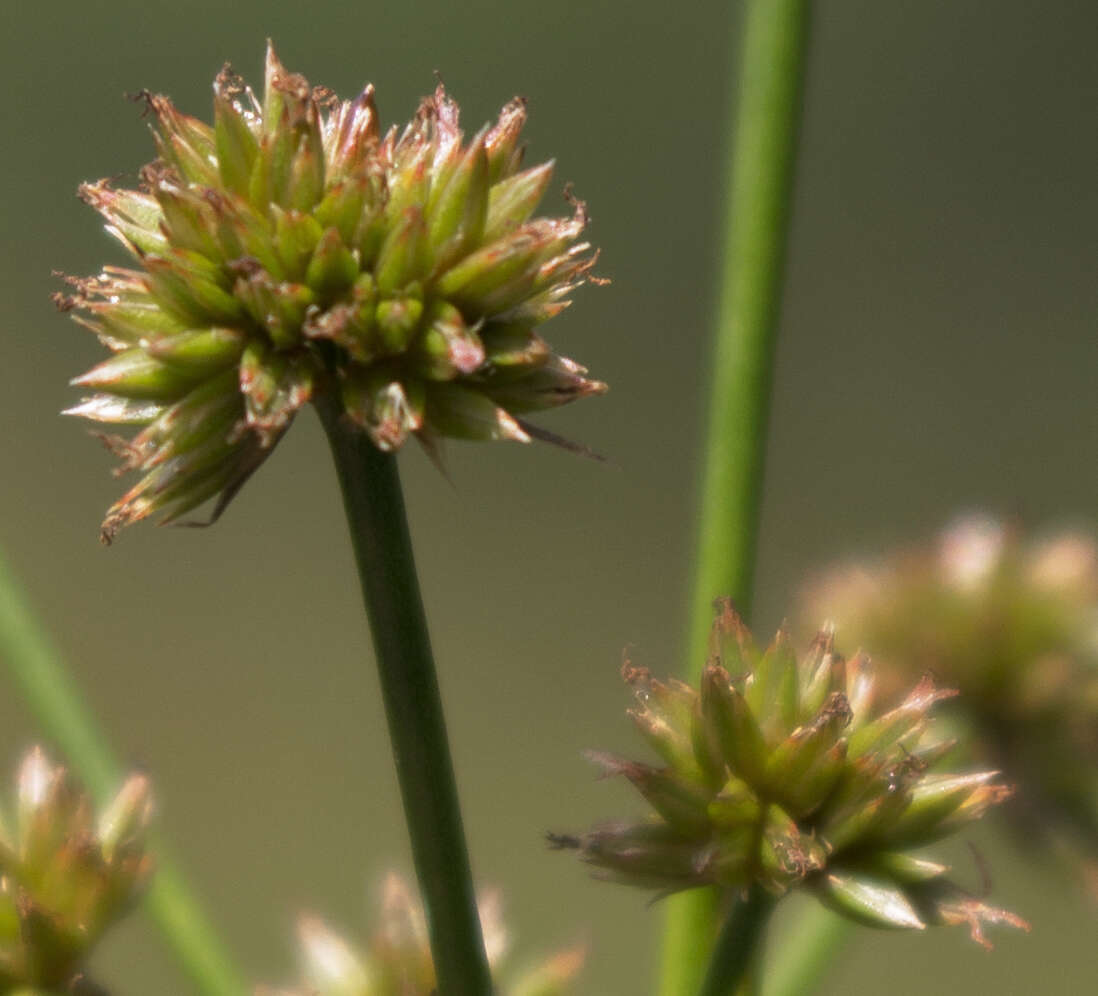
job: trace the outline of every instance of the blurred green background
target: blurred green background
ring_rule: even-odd
[[[94,339],[51,310],[52,269],[84,275],[123,257],[73,194],[79,180],[133,173],[152,153],[139,108],[121,97],[144,86],[171,95],[185,111],[207,116],[211,80],[225,60],[258,82],[265,37],[273,36],[286,65],[346,95],[373,80],[384,121],[404,121],[440,72],[473,130],[516,92],[530,98],[529,155],[558,158],[558,180],[546,206],[558,209],[565,179],[589,202],[609,288],[584,290],[574,308],[545,329],[551,341],[611,384],[612,393],[542,420],[612,458],[605,466],[543,447],[452,445],[449,485],[412,449],[401,458],[479,881],[504,888],[517,949],[530,953],[588,940],[587,993],[619,996],[646,993],[661,917],[641,893],[591,882],[579,864],[543,848],[543,830],[578,828],[636,805],[625,787],[596,781],[581,749],[634,750],[617,669],[623,647],[659,673],[680,666],[720,195],[736,4],[514,0],[384,3],[62,2],[7,4],[0,43],[4,332],[0,338],[0,540],[122,754],[154,774],[162,819],[250,977],[275,982],[291,977],[295,912],[310,909],[353,931],[365,923],[384,870],[410,867],[366,630],[327,451],[309,412],[214,530],[133,529],[108,551],[96,542],[100,515],[119,490],[105,452],[56,412],[76,398],[65,381],[101,356]],[[1039,523],[1067,519],[1093,527],[1098,498],[1094,249],[1098,6],[1088,0],[923,0],[919,3],[834,0],[817,6],[778,369],[759,572],[758,626],[775,626],[806,568],[934,529],[959,508],[990,507]],[[1034,921],[1031,936],[1002,935],[990,957],[956,931],[916,937],[863,932],[830,980],[827,993],[1081,993],[1094,983],[1095,914],[1051,866],[1020,867],[1008,845],[988,842],[998,899]],[[150,928],[135,918],[100,950],[99,975],[119,993],[187,993]],[[0,697],[0,768],[10,771],[35,728],[8,693]]]

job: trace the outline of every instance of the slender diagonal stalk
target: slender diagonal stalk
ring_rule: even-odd
[[[451,996],[487,996],[492,988],[478,917],[441,700],[414,560],[395,455],[380,452],[361,430],[340,418],[337,410],[321,398],[317,406],[327,432],[341,486],[373,641],[395,762],[420,890],[423,898],[440,994]]]
[[[704,980],[697,996],[730,996],[755,989],[749,976],[757,969],[762,939],[775,903],[775,898],[758,886],[753,886],[744,897],[737,899],[729,913],[719,936]]]
[[[101,805],[111,798],[122,782],[122,769],[45,631],[39,626],[11,572],[0,558],[0,657],[36,719]],[[248,990],[162,839],[152,842],[157,868],[143,902],[182,969],[203,996],[243,996]]]
[[[775,338],[781,295],[809,11],[808,0],[748,0],[744,5],[741,69],[729,158],[725,235],[711,385],[687,659],[691,678],[696,678],[704,661],[713,598],[730,594],[745,617],[750,613]],[[661,996],[677,996],[696,991],[715,935],[717,897],[712,890],[697,890],[669,900],[661,976]]]

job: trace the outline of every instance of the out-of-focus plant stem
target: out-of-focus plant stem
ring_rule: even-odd
[[[424,903],[439,992],[448,996],[488,996],[492,988],[480,927],[443,712],[395,456],[377,449],[363,430],[340,417],[338,407],[321,398],[317,405],[335,460],[372,635],[394,757],[421,895]]]
[[[832,963],[836,954],[844,945],[855,928],[854,924],[814,902],[804,910],[782,942],[782,957],[778,958],[767,973],[761,996],[801,996],[812,991]]]
[[[740,79],[728,154],[725,232],[708,418],[687,658],[690,679],[696,679],[705,660],[712,599],[730,594],[745,618],[750,612],[776,329],[779,315],[809,13],[808,0],[747,0],[744,5]],[[708,888],[669,899],[660,983],[660,996],[676,996],[696,992],[715,939],[717,895]]]
[[[12,573],[0,557],[0,657],[39,725],[60,751],[100,805],[110,800],[122,783],[123,771],[46,632],[38,623]],[[152,847],[157,866],[143,903],[157,924],[182,969],[203,996],[244,996],[248,990],[174,860],[170,857],[162,840],[157,839]]]
[[[699,991],[699,996],[731,996],[738,993],[744,996],[755,991],[754,979],[750,976],[758,971],[761,943],[768,920],[775,904],[775,898],[757,885],[751,888],[745,896],[737,898],[728,914],[715,946],[705,978]]]

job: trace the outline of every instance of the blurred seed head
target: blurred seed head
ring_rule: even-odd
[[[798,658],[784,629],[767,648],[758,648],[728,599],[718,601],[707,663],[698,689],[677,681],[662,682],[627,661],[622,673],[638,699],[629,716],[662,761],[659,767],[596,753],[590,756],[607,774],[625,776],[653,809],[645,819],[601,826],[581,835],[550,835],[551,845],[574,849],[604,877],[665,893],[711,884],[739,891],[756,883],[777,896],[801,887],[849,918],[875,926],[920,929],[934,923],[967,923],[975,939],[986,944],[981,927],[988,922],[1025,926],[1022,920],[964,893],[947,878],[948,869],[913,852],[970,824],[1011,794],[994,771],[942,772],[939,764],[954,744],[935,735],[930,712],[936,704],[955,695],[924,676],[892,710],[876,708],[877,680],[868,658],[861,654],[847,661],[835,649],[833,628],[820,630],[807,653]]]
[[[317,917],[303,916],[298,924],[302,985],[296,990],[273,990],[260,986],[255,996],[434,996],[436,985],[425,916],[410,886],[396,874],[385,879],[379,921],[372,935],[360,946],[347,941]],[[572,983],[584,961],[582,949],[570,949],[517,972],[506,971],[506,958],[509,942],[501,917],[501,904],[498,892],[481,895],[478,904],[488,960],[494,974],[500,979],[500,996],[565,996],[573,992]]]
[[[92,393],[67,412],[100,423],[139,427],[134,438],[102,437],[139,480],[109,511],[102,530],[107,542],[122,527],[154,514],[171,523],[216,495],[215,518],[259,465],[307,402],[324,401],[361,429],[381,450],[396,450],[412,435],[433,451],[442,436],[480,440],[549,438],[523,421],[524,415],[606,390],[577,363],[555,353],[535,330],[568,306],[571,293],[589,279],[597,253],[580,238],[588,220],[585,205],[573,199],[570,217],[533,217],[552,176],[552,162],[523,170],[519,137],[527,112],[518,98],[468,141],[458,126],[458,107],[440,84],[403,129],[381,130],[372,85],[348,102],[286,70],[269,47],[262,101],[226,66],[214,83],[214,125],[183,114],[165,96],[143,93],[159,158],[141,170],[139,189],[122,189],[105,180],[79,188],[137,264],[132,268],[108,266],[94,278],[70,278],[73,292],[57,296],[58,305],[95,333],[113,355],[72,382]]]
[[[97,816],[89,798],[82,793],[64,768],[51,764],[39,747],[32,749],[25,758],[19,771],[14,819],[0,818],[0,991],[9,992],[19,988],[95,992],[93,985],[81,976],[81,966],[103,932],[129,909],[149,878],[152,863],[145,850],[145,834],[152,808],[149,781],[142,775],[131,776],[105,810]]]
[[[873,648],[898,669],[883,691],[895,698],[900,682],[928,669],[962,692],[949,711],[970,725],[972,747],[982,761],[1001,767],[1019,791],[1004,811],[1012,817],[1026,847],[1055,848],[1098,894],[1098,547],[1092,537],[1069,531],[1034,540],[997,518],[983,515],[959,518],[928,544],[895,552],[871,562],[851,564],[828,569],[806,587],[797,615],[802,620],[830,617],[853,639]]]

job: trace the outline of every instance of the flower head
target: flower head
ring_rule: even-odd
[[[1034,542],[991,516],[970,516],[952,523],[934,542],[870,562],[828,569],[806,589],[799,614],[803,619],[825,616],[900,668],[885,696],[899,695],[898,681],[929,669],[963,693],[950,709],[972,727],[971,747],[989,763],[1002,768],[1019,788],[1007,809],[1029,844],[1052,845],[1083,871],[1098,894],[1098,546],[1086,534],[1064,533]]]
[[[430,996],[437,991],[424,914],[408,885],[398,876],[390,875],[384,885],[380,924],[362,949],[349,943],[316,917],[303,917],[299,922],[300,949],[304,987],[298,992],[258,989],[258,996]],[[571,982],[583,964],[582,950],[567,950],[506,980],[501,989],[502,996],[565,996],[572,991]],[[488,960],[495,975],[504,959],[509,942],[501,920],[499,896],[493,893],[482,896],[478,904]]]
[[[95,393],[68,412],[96,421],[142,427],[133,440],[107,439],[140,480],[108,511],[103,537],[154,513],[171,522],[217,494],[215,517],[270,451],[302,406],[324,394],[382,450],[396,450],[412,435],[430,446],[439,436],[530,441],[532,429],[521,416],[606,390],[577,363],[554,353],[535,328],[567,307],[569,294],[587,280],[596,255],[580,237],[588,217],[577,201],[569,218],[531,217],[551,178],[552,163],[521,169],[524,103],[518,98],[504,107],[497,122],[466,141],[458,125],[458,108],[440,84],[403,130],[380,131],[372,86],[347,102],[285,70],[269,47],[262,103],[227,66],[214,82],[214,126],[183,114],[165,97],[145,93],[159,158],[141,170],[139,190],[117,189],[108,180],[82,186],[80,192],[135,259],[137,269],[108,266],[96,277],[71,280],[75,292],[58,296],[60,306],[94,331],[114,355],[72,382]]]
[[[629,715],[664,763],[658,767],[599,754],[592,756],[608,773],[626,776],[653,808],[650,819],[602,826],[580,836],[550,836],[553,845],[575,848],[606,877],[666,893],[706,884],[741,889],[757,884],[777,895],[801,886],[849,918],[878,926],[920,929],[930,923],[966,922],[981,942],[983,922],[1025,925],[1016,917],[967,895],[946,879],[947,868],[910,852],[964,827],[1011,793],[994,772],[940,773],[935,767],[953,745],[933,738],[928,714],[936,702],[954,695],[925,677],[896,708],[881,713],[873,708],[875,680],[868,658],[860,654],[847,662],[835,651],[832,631],[824,629],[799,661],[784,631],[764,650],[758,648],[728,600],[721,600],[711,635],[710,656],[698,690],[677,681],[660,682],[627,662],[622,671],[640,703]]]
[[[151,810],[148,779],[133,775],[97,820],[91,804],[63,768],[52,765],[37,747],[26,756],[19,773],[15,822],[0,819],[0,991],[9,992],[21,986],[63,989],[80,977],[80,967],[102,932],[131,905],[147,879],[152,865],[145,852],[144,837]]]

